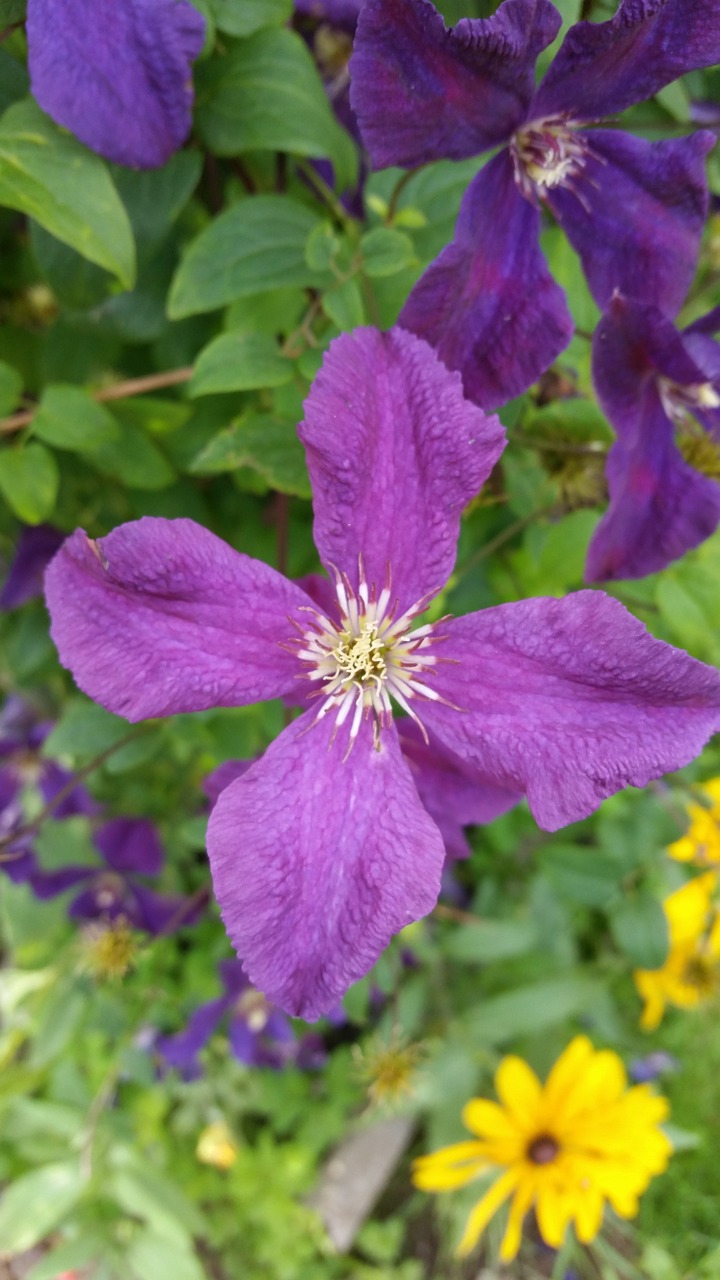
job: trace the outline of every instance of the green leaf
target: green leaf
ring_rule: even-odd
[[[364,323],[365,317],[362,295],[356,280],[352,279],[346,281],[337,287],[328,291],[323,297],[323,309],[327,315],[341,331],[349,331]]]
[[[318,284],[318,275],[308,267],[305,258],[306,241],[318,222],[318,216],[303,205],[287,196],[268,195],[247,198],[217,217],[192,244],[173,281],[168,304],[168,314],[172,320],[213,310],[241,298],[277,288]]]
[[[100,443],[91,450],[86,451],[87,458],[97,470],[111,478],[122,481],[125,485],[142,490],[161,490],[174,482],[176,473],[156,444],[140,427],[129,421],[115,418],[118,434],[115,438]]]
[[[77,696],[68,700],[57,722],[43,744],[43,755],[51,759],[67,755],[73,760],[80,763],[91,759],[128,734],[129,727],[127,722],[81,696]]]
[[[191,470],[194,474],[211,475],[247,466],[258,472],[271,488],[305,498],[312,496],[305,461],[305,453],[298,437],[295,425],[270,414],[247,415],[217,435],[194,461]]]
[[[0,360],[0,417],[10,413],[16,406],[21,394],[23,386],[23,381],[21,376],[15,368]]]
[[[593,982],[583,975],[573,973],[527,986],[489,998],[470,1010],[466,1016],[465,1029],[468,1042],[473,1045],[480,1043],[500,1044],[517,1036],[537,1034],[563,1021],[577,1012],[585,1009],[595,990]]]
[[[377,278],[393,275],[415,262],[415,253],[412,240],[402,232],[386,228],[377,228],[362,236],[359,246],[363,261],[363,269],[368,276]]]
[[[489,919],[457,927],[443,942],[442,950],[452,958],[470,963],[482,964],[505,959],[528,952],[538,945],[537,931],[531,921],[510,921]]]
[[[56,1280],[64,1274],[83,1270],[102,1256],[107,1250],[106,1241],[101,1237],[84,1233],[82,1239],[64,1241],[45,1254],[26,1276],[26,1280]]]
[[[206,1280],[206,1273],[189,1245],[183,1246],[151,1231],[145,1231],[135,1237],[128,1248],[126,1258],[130,1273],[137,1280],[158,1280],[158,1277],[172,1277],[172,1280]]]
[[[544,872],[564,898],[590,906],[606,906],[618,891],[621,872],[617,862],[608,855],[569,844],[558,843],[541,849],[538,855]]]
[[[7,447],[0,452],[0,490],[12,510],[26,523],[34,525],[46,520],[53,512],[58,493],[60,477],[56,461],[52,453],[39,443],[31,442],[21,447]]]
[[[24,20],[26,9],[26,0],[0,0],[0,25],[3,26]]]
[[[669,943],[668,923],[660,902],[649,893],[638,892],[619,901],[610,915],[610,927],[616,943],[633,965],[639,968],[652,970],[662,966],[667,956]]]
[[[81,452],[91,452],[103,443],[119,440],[120,430],[112,414],[81,388],[69,385],[55,384],[46,388],[32,423],[32,431],[45,442],[58,448]]]
[[[260,334],[243,334],[232,332],[217,337],[200,353],[188,389],[190,397],[195,397],[221,392],[236,391],[279,386],[291,380],[293,376],[293,363],[279,352],[275,340],[269,336]]]
[[[202,139],[217,155],[230,156],[253,150],[284,151],[307,157],[327,157],[333,161],[341,189],[353,183],[357,169],[357,153],[349,136],[337,123],[315,64],[300,35],[286,28],[265,28],[244,40],[224,55],[198,65],[195,76],[196,98],[195,124]]]
[[[184,150],[177,152],[161,169],[140,171],[121,167],[114,168],[113,174],[117,187],[130,219],[139,250],[145,258],[156,249],[168,235],[173,223],[186,205],[199,180],[202,168],[202,158],[200,152]]]
[[[308,238],[305,251],[306,262],[312,271],[324,271],[328,270],[340,246],[340,239],[333,227],[329,222],[324,221],[315,227]]]
[[[64,1161],[46,1165],[22,1176],[6,1188],[0,1201],[0,1239],[3,1251],[9,1254],[19,1253],[30,1249],[64,1221],[67,1215],[79,1201],[85,1189],[86,1180],[81,1172],[77,1161]]]
[[[214,10],[216,23],[219,29],[230,35],[247,37],[263,27],[283,24],[290,18],[293,8],[293,0],[214,0]]]
[[[129,220],[103,160],[89,151],[42,113],[33,100],[29,99],[12,105],[0,119],[0,202],[33,218],[54,236],[74,248],[86,258],[113,273],[126,288],[131,288],[135,278],[135,249]]]

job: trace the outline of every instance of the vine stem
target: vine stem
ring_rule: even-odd
[[[146,730],[146,726],[140,726],[122,737],[74,773],[70,779],[44,807],[36,818],[4,836],[0,838],[0,850],[20,839],[35,834],[54,811],[76,788],[83,779],[103,764],[117,751],[144,734]],[[24,855],[25,849],[14,853],[0,853],[0,862],[12,861]]]
[[[184,367],[123,381],[91,393],[93,399],[100,403],[128,398],[145,393],[181,384],[189,380],[193,372],[193,366]],[[0,434],[10,434],[20,430],[29,425],[35,415],[36,409],[19,412],[0,420]]]

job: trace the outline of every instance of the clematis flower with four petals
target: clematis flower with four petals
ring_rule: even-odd
[[[614,17],[603,23],[580,22],[571,28],[538,87],[533,77],[537,57],[558,35],[562,18],[550,0],[505,0],[490,19],[464,19],[450,30],[429,0],[368,0],[360,14],[351,65],[351,101],[374,167],[417,166],[441,159],[461,160],[501,147],[475,177],[462,200],[454,238],[416,284],[401,312],[400,324],[433,344],[448,367],[462,372],[466,394],[484,407],[498,406],[526,389],[569,343],[574,328],[562,292],[549,273],[539,242],[542,206],[551,211],[579,255],[594,298],[605,309],[616,287],[671,315],[677,311],[693,277],[708,201],[703,159],[715,140],[711,132],[652,143],[612,128],[587,128],[645,99],[686,72],[720,60],[720,8],[714,0],[622,0]]]
[[[710,536],[720,523],[720,345],[710,336],[720,328],[720,307],[681,331],[656,308],[616,294],[593,336],[593,377],[598,399],[618,438],[609,452],[606,469],[611,503],[593,536],[588,553],[585,578],[589,581],[641,577],[662,569]]]
[[[161,167],[186,139],[191,128],[193,95],[190,65],[198,56],[204,43],[205,18],[186,0],[38,0],[27,0],[28,61],[32,93],[43,110],[93,150],[115,163],[145,169]]]
[[[421,801],[393,719],[393,702],[429,739],[461,764],[465,777],[526,796],[539,825],[551,830],[587,815],[607,796],[630,783],[640,785],[691,760],[720,725],[720,674],[654,637],[615,600],[595,590],[501,605],[462,617],[414,624],[453,571],[462,509],[483,485],[504,446],[503,428],[463,396],[460,375],[449,372],[427,344],[402,329],[383,334],[368,327],[332,342],[308,398],[301,427],[314,497],[314,533],[320,559],[334,582],[334,603],[325,613],[305,591],[267,565],[239,553],[193,521],[144,517],[93,541],[80,529],[66,541],[46,572],[46,594],[59,655],[86,694],[129,720],[293,696],[301,711],[258,761],[223,791],[210,814],[207,843],[215,890],[228,933],[252,983],[276,1006],[311,1019],[331,1009],[350,984],[368,971],[394,932],[433,909],[446,852],[441,832]]]

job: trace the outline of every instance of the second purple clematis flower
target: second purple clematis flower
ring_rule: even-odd
[[[494,786],[525,794],[539,823],[550,830],[588,814],[607,796],[629,783],[640,784],[693,758],[720,723],[720,675],[655,638],[615,600],[592,590],[561,599],[528,600],[413,629],[414,621],[452,572],[462,509],[482,486],[504,445],[502,426],[463,397],[460,375],[449,373],[427,344],[407,332],[366,329],[339,337],[330,347],[307,401],[301,432],[313,487],[315,539],[322,561],[335,580],[335,604],[324,613],[302,589],[266,565],[242,555],[190,520],[143,518],[93,542],[79,529],[57,554],[45,577],[53,633],[60,655],[86,694],[131,720],[306,692],[303,711],[249,769],[220,794],[208,826],[208,856],[225,925],[252,982],[281,1008],[310,1019],[330,1009],[350,984],[368,971],[393,934],[435,905],[445,854],[441,832],[420,801],[391,713],[394,701],[469,773]]]
[[[601,23],[580,22],[571,28],[540,85],[534,85],[535,60],[557,35],[562,18],[550,0],[505,0],[490,19],[462,20],[450,31],[429,0],[368,0],[360,14],[351,69],[351,101],[375,167],[420,165],[444,158],[459,160],[503,146],[471,183],[461,206],[454,238],[413,289],[399,322],[434,345],[448,367],[462,371],[466,393],[482,406],[498,406],[527,388],[569,342],[573,325],[561,290],[551,278],[539,245],[541,205],[551,209],[577,251],[596,302],[604,308],[617,287],[673,315],[691,282],[708,202],[703,158],[715,140],[710,132],[653,144],[614,129],[585,128],[646,98],[687,71],[720,59],[720,7],[715,0],[623,0],[612,20]]]
[[[203,47],[205,19],[185,0],[28,0],[27,13],[28,58],[32,92],[43,110],[93,150],[119,164],[146,169],[162,166],[186,139],[190,130],[193,96],[190,66]]]
[[[711,535],[720,522],[720,346],[710,335],[720,328],[720,307],[681,331],[655,308],[615,295],[593,338],[593,379],[600,403],[618,437],[606,461],[611,505],[592,536],[585,573],[588,581],[641,577],[660,570]]]

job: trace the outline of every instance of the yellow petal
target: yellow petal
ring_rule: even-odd
[[[495,1087],[502,1104],[524,1133],[528,1133],[534,1128],[542,1092],[541,1086],[535,1074],[525,1061],[511,1054],[502,1060],[495,1074]]]
[[[430,1192],[440,1192],[453,1189],[465,1185],[490,1168],[488,1161],[479,1155],[479,1143],[468,1141],[449,1146],[436,1152],[420,1157],[413,1162],[412,1171],[412,1182],[419,1189]]]
[[[576,1197],[564,1187],[548,1179],[538,1187],[536,1210],[539,1231],[545,1243],[556,1249],[561,1247],[567,1226],[572,1216]]]
[[[517,1140],[519,1129],[514,1116],[506,1111],[495,1102],[485,1099],[476,1098],[470,1100],[465,1106],[462,1113],[463,1124],[472,1132],[483,1138],[498,1138],[506,1141]]]
[[[536,1180],[531,1173],[522,1180],[516,1191],[511,1203],[507,1226],[501,1245],[499,1255],[501,1261],[509,1262],[516,1256],[520,1246],[523,1222],[535,1196]]]
[[[464,1256],[472,1250],[490,1219],[511,1193],[517,1184],[520,1174],[519,1169],[515,1168],[506,1171],[489,1189],[471,1212],[462,1238],[456,1250],[457,1256]]]
[[[581,1077],[586,1064],[593,1054],[592,1044],[586,1036],[577,1036],[569,1044],[558,1059],[551,1070],[546,1083],[543,1096],[543,1118],[549,1123],[560,1107],[565,1105],[573,1089]]]

